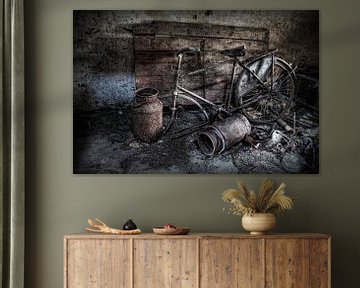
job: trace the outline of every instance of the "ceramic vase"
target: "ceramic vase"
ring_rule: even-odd
[[[242,225],[245,230],[249,231],[251,235],[262,235],[275,228],[276,224],[276,218],[274,214],[270,213],[255,213],[251,215],[243,215],[242,220]]]

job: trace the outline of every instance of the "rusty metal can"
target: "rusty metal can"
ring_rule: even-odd
[[[136,90],[135,96],[135,100],[132,111],[132,122],[134,135],[136,139],[149,143],[154,141],[159,138],[162,132],[163,122],[163,104],[158,97],[158,90],[154,88],[147,87]]]
[[[251,124],[245,116],[241,115],[235,115],[225,119],[215,122],[211,125],[207,126],[204,131],[200,132],[198,138],[198,144],[201,151],[205,154],[210,156],[211,155],[219,154],[227,149],[243,140],[251,131]]]

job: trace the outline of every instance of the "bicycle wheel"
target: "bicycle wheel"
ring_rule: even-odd
[[[195,100],[191,98],[184,95],[178,95],[180,103],[186,101],[183,105],[178,105],[175,112],[172,117],[172,111],[169,109],[165,109],[164,114],[164,120],[165,136],[172,138],[179,138],[187,136],[192,134],[198,131],[206,126],[210,122],[209,116],[205,108],[201,105]]]
[[[289,64],[277,57],[274,58],[274,66],[272,70],[272,55],[258,59],[247,65],[264,82],[265,86],[261,84],[250,72],[245,69],[240,73],[236,87],[234,103],[236,107],[240,107],[245,116],[252,122],[257,123],[269,123],[281,118],[283,114],[287,112],[292,105],[295,92],[295,83],[294,74]]]

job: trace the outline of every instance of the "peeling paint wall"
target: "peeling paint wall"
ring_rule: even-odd
[[[132,32],[127,31],[135,24],[147,23],[154,20],[159,21],[170,21],[192,23],[205,23],[243,27],[265,28],[270,30],[269,44],[270,48],[278,47],[280,56],[301,67],[318,67],[319,34],[319,16],[318,11],[243,11],[231,10],[221,11],[217,10],[209,11],[202,10],[198,11],[157,11],[153,10],[145,11],[82,11],[74,11],[73,58],[73,95],[74,111],[87,111],[110,105],[132,101],[135,89],[134,64],[134,44]]]

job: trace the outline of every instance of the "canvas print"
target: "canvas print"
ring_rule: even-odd
[[[87,11],[75,10],[73,14],[73,173],[78,174],[295,174],[319,174],[319,10],[288,11],[214,10],[158,11],[152,10]]]

